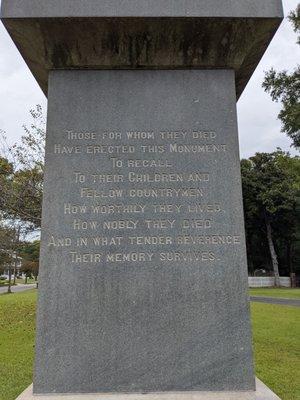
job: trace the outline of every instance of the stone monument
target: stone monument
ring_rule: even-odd
[[[277,398],[260,383],[255,391],[247,287],[247,272],[237,127],[236,103],[282,19],[281,0],[124,0],[2,0],[2,20],[18,48],[48,99],[48,113],[39,296],[35,368],[33,390],[36,399],[62,399],[71,394],[77,399],[269,399]],[[33,399],[31,387],[19,399]]]

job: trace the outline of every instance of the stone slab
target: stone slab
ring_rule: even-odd
[[[3,6],[3,16],[10,18],[42,18],[89,17],[211,17],[258,18],[263,18],[282,17],[283,13],[281,0],[243,0],[177,0],[91,0],[83,2],[82,0],[2,0]]]
[[[1,19],[46,96],[48,91],[48,74],[51,69],[154,69],[214,68],[233,69],[236,74],[236,90],[238,98],[241,94],[277,29],[283,17],[281,0],[246,0],[198,1],[150,0],[104,1],[54,0],[50,1],[30,0],[2,0]]]
[[[53,71],[50,75],[42,236],[34,391],[38,393],[143,392],[215,390],[251,390],[254,386],[248,295],[248,287],[235,97],[234,74],[233,70],[214,70],[200,71],[186,70],[182,71]]]
[[[258,379],[256,381],[256,392],[240,392],[236,393],[228,392],[224,393],[216,392],[204,392],[166,393],[136,394],[88,394],[66,395],[53,395],[49,396],[45,395],[39,396],[34,396],[32,390],[32,385],[19,396],[17,400],[280,400],[280,398]]]

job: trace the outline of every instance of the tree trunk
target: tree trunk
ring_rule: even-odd
[[[8,293],[12,293],[11,288],[12,273],[11,266],[9,266],[9,274],[8,285],[8,289],[7,291]]]
[[[272,229],[271,225],[270,220],[267,214],[265,212],[265,220],[267,231],[267,236],[269,248],[271,256],[272,264],[274,273],[275,281],[275,287],[280,287],[280,279],[279,272],[278,261],[273,241],[272,234]]]
[[[16,285],[16,279],[17,263],[17,256],[15,253],[14,268],[14,272],[13,272],[14,274],[13,285]]]
[[[15,286],[16,282],[16,276],[18,260],[17,255],[17,247],[19,246],[20,236],[20,228],[21,230],[20,224],[17,229],[16,236],[15,250],[15,254],[14,271],[14,281],[13,283]]]
[[[28,278],[26,274],[25,279],[25,284],[27,284],[27,280]]]
[[[251,276],[254,276],[254,265],[252,255],[252,247],[253,249],[252,242],[252,234],[250,235],[248,235],[248,253],[247,251],[248,259],[248,268]]]
[[[287,240],[286,243],[286,250],[287,266],[289,270],[289,273],[292,274],[294,272],[293,269],[292,256],[291,258],[292,248],[292,244],[290,240]]]

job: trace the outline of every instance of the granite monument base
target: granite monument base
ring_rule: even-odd
[[[235,75],[231,70],[199,70],[161,71],[52,71],[50,75],[44,199],[44,211],[39,290],[39,304],[34,387],[34,394],[63,393],[149,393],[195,391],[241,391],[254,390],[246,260],[236,114]]]
[[[260,380],[256,379],[256,391],[238,392],[167,392],[143,394],[139,393],[135,394],[124,394],[118,393],[112,394],[85,394],[63,395],[33,395],[32,389],[32,385],[23,392],[16,400],[279,400],[281,399],[265,385]]]

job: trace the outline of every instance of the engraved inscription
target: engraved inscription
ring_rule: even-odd
[[[212,189],[215,184],[217,172],[209,169],[204,162],[198,163],[201,157],[205,160],[217,157],[225,157],[229,149],[229,145],[220,141],[218,133],[208,129],[200,130],[187,130],[183,129],[154,131],[146,128],[123,131],[110,129],[78,131],[70,130],[63,131],[61,143],[55,143],[52,152],[54,157],[68,157],[77,168],[69,171],[65,181],[72,186],[73,198],[63,202],[60,212],[70,236],[56,237],[51,231],[47,240],[48,247],[58,249],[67,256],[70,263],[75,266],[83,265],[106,266],[113,264],[146,264],[151,262],[170,263],[194,263],[213,266],[217,262],[222,262],[223,247],[233,247],[242,245],[242,237],[231,230],[229,224],[226,232],[220,233],[218,229],[227,211],[223,206],[221,197],[214,198]],[[91,159],[92,169],[86,169],[76,162],[78,156]]]

